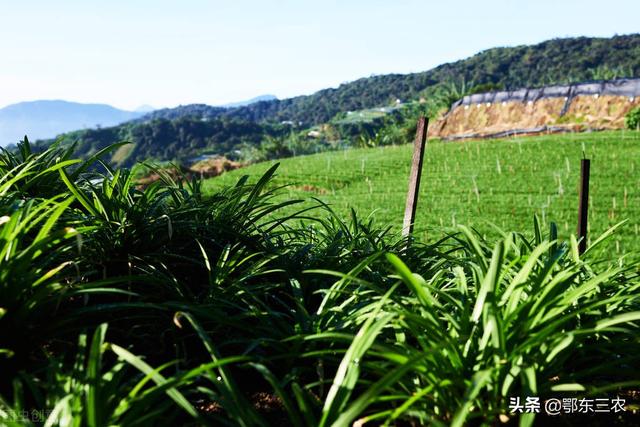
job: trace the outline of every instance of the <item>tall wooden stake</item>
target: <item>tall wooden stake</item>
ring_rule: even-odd
[[[587,247],[587,236],[588,214],[589,183],[590,169],[590,159],[583,158],[581,162],[581,180],[579,198],[578,223],[577,232],[579,240],[579,253],[581,254],[585,252]]]
[[[424,117],[420,117],[418,121],[411,168],[407,198],[402,231],[403,236],[409,236],[413,231],[417,206],[419,190],[423,160],[426,143],[426,138],[428,126],[428,119]]]

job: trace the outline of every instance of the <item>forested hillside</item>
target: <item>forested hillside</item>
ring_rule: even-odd
[[[193,117],[182,117],[174,120],[161,119],[145,122],[132,122],[114,127],[90,130],[82,130],[66,134],[61,137],[63,144],[77,143],[76,152],[86,158],[115,142],[128,141],[133,143],[122,147],[113,154],[112,163],[117,166],[131,166],[138,161],[149,160],[186,160],[191,157],[205,153],[229,155],[247,145],[257,145],[266,137],[283,136],[287,130],[284,126],[254,123],[226,117],[204,120]],[[51,142],[42,141],[38,143],[42,148]]]
[[[253,121],[276,121],[287,120],[312,124],[327,122],[338,113],[391,104],[397,99],[404,101],[435,95],[441,86],[452,83],[469,87],[488,84],[505,89],[540,86],[550,84],[640,76],[640,34],[608,38],[571,38],[550,40],[536,45],[526,46],[493,48],[479,53],[469,58],[439,66],[429,71],[411,74],[391,74],[364,78],[342,85],[335,89],[326,89],[309,96],[303,96],[280,100],[259,102],[246,107],[227,111],[229,115]]]
[[[316,151],[330,145],[343,144],[360,145],[388,137],[382,128],[390,123],[398,125],[398,116],[369,123],[359,135],[354,135],[352,125],[348,132],[341,132],[340,126],[333,126],[345,118],[350,112],[397,104],[398,99],[404,106],[410,101],[427,100],[418,110],[432,115],[452,102],[471,92],[539,86],[550,84],[640,76],[640,34],[607,38],[576,38],[556,39],[530,46],[505,47],[486,50],[466,59],[442,65],[423,73],[380,75],[361,79],[309,95],[280,100],[267,100],[236,108],[211,107],[200,103],[156,111],[132,122],[111,128],[73,132],[62,137],[66,142],[78,141],[77,154],[85,157],[112,143],[127,139],[135,144],[117,152],[112,160],[118,165],[127,165],[150,158],[161,160],[182,160],[204,152],[228,155],[244,148],[243,157],[262,159]],[[400,126],[408,127],[418,109],[408,108],[400,119]],[[322,136],[306,141],[311,127],[320,125],[324,132],[314,132]],[[266,143],[271,153],[254,156],[251,151]],[[404,136],[404,131],[392,132]],[[331,138],[323,138],[329,132]]]

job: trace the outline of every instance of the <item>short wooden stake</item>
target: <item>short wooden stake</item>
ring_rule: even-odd
[[[406,203],[403,225],[402,235],[406,237],[412,234],[415,220],[423,161],[426,144],[426,138],[428,126],[428,118],[420,117],[418,121],[413,154],[411,170],[409,180],[409,185]]]
[[[590,160],[585,158],[581,162],[581,176],[579,197],[578,224],[577,231],[579,242],[579,253],[582,254],[586,251],[587,245],[588,208],[589,190],[590,164]]]

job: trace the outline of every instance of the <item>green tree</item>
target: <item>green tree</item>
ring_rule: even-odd
[[[637,107],[628,112],[625,118],[625,124],[628,129],[635,130],[640,130],[640,107]]]

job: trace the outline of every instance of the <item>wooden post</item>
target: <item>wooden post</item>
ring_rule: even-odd
[[[409,180],[409,184],[404,217],[402,235],[406,237],[412,234],[414,225],[417,205],[424,154],[426,143],[426,138],[428,126],[428,119],[424,117],[419,117],[418,122],[416,136],[414,143],[414,147],[411,170]]]
[[[587,245],[587,235],[588,213],[589,184],[590,168],[590,159],[583,158],[581,162],[581,180],[579,196],[578,223],[577,231],[579,242],[579,253],[582,254],[586,251]]]

